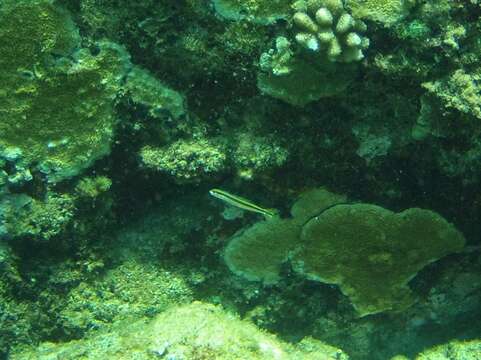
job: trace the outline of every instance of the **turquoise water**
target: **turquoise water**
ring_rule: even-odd
[[[146,0],[135,2],[120,0],[0,0],[0,359],[167,359],[171,360],[232,359],[339,359],[370,360],[481,359],[481,245],[480,241],[481,121],[481,4],[476,0]]]

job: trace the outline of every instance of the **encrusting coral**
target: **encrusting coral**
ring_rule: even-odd
[[[323,212],[309,221],[303,226],[300,241],[300,249],[292,258],[294,269],[312,279],[327,283],[337,284],[345,295],[349,297],[360,316],[390,310],[401,310],[411,305],[414,301],[407,283],[425,266],[452,252],[460,251],[464,245],[464,239],[461,233],[439,215],[429,210],[414,208],[395,213],[378,206],[367,204],[359,204],[347,205],[339,204]]]
[[[121,46],[107,42],[98,43],[98,53],[94,55],[86,49],[78,49],[80,42],[78,31],[67,12],[46,1],[5,1],[0,10],[0,36],[3,40],[0,46],[0,112],[2,119],[0,123],[0,148],[2,152],[15,151],[25,166],[32,165],[47,175],[50,181],[54,182],[76,175],[99,158],[109,153],[115,120],[113,102],[128,64],[128,56]]]
[[[279,37],[276,42],[276,49],[271,49],[261,55],[260,62],[260,67],[262,71],[259,72],[257,78],[257,87],[264,93],[296,106],[304,106],[309,103],[320,99],[320,98],[333,96],[340,93],[346,89],[351,81],[354,74],[353,68],[351,64],[341,64],[320,59],[307,59],[297,56],[293,56],[290,49],[291,45],[285,37]],[[339,65],[344,66],[341,72]]]
[[[228,266],[233,272],[250,280],[260,280],[267,284],[275,283],[280,277],[280,266],[289,259],[295,271],[309,279],[338,285],[343,293],[348,296],[360,316],[391,310],[400,311],[413,304],[414,300],[407,284],[422,268],[444,256],[462,249],[465,241],[463,235],[452,225],[435,212],[414,208],[396,214],[379,206],[368,204],[346,204],[343,196],[332,194],[323,189],[316,189],[302,196],[292,208],[292,219],[274,219],[257,223],[233,237],[225,249],[224,258]]]

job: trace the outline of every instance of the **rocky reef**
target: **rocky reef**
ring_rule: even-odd
[[[151,0],[132,1],[60,0],[0,0],[0,347],[0,359],[88,359],[123,358],[185,360],[218,359],[377,359],[481,359],[481,311],[481,196],[481,81],[481,1],[471,0]],[[212,188],[223,196],[209,197]]]

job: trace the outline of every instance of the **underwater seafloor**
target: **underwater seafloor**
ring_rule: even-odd
[[[0,0],[0,359],[89,359],[248,360],[264,359],[329,360],[480,360],[481,354],[481,0]]]

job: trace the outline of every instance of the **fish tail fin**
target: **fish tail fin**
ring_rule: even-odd
[[[280,211],[277,209],[271,208],[269,209],[265,209],[264,216],[269,219],[271,218],[278,217],[280,215]]]

